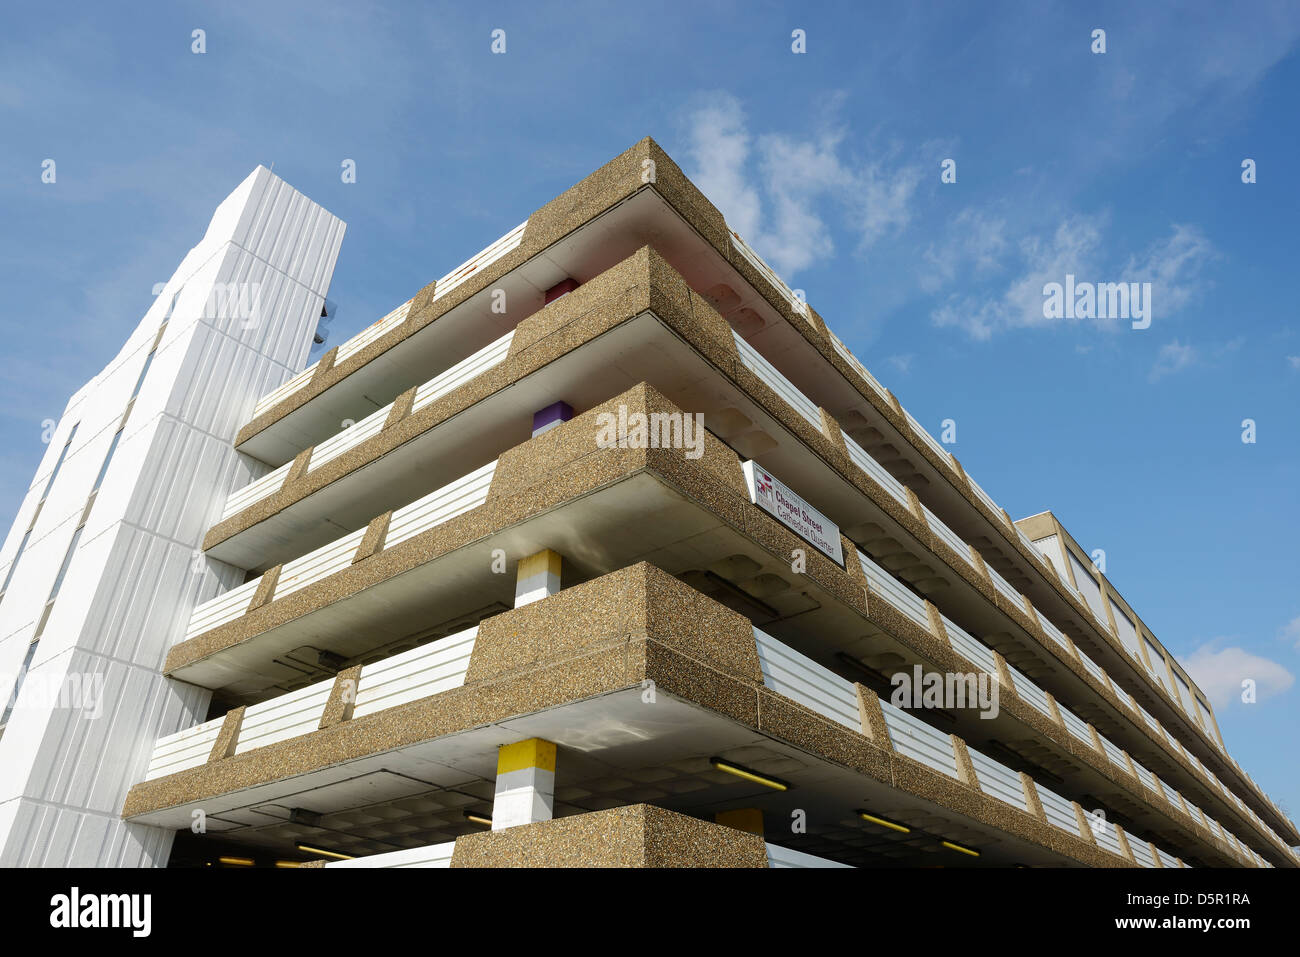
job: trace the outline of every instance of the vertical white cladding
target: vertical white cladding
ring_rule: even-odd
[[[155,740],[203,721],[210,693],[165,679],[158,673],[167,651],[182,636],[194,605],[243,582],[243,570],[203,559],[199,544],[230,493],[269,470],[233,450],[233,439],[259,398],[304,368],[341,243],[345,224],[260,166],[217,209],[201,242],[190,251],[116,358],[71,399],[0,555],[0,581],[18,561],[0,607],[0,708],[12,701],[12,711],[0,742],[0,866],[124,866],[165,864],[172,832],[123,822],[119,814],[129,786],[143,778]],[[113,452],[35,651],[30,652],[46,603],[110,447]],[[75,424],[77,433],[20,555],[18,550],[54,464]],[[131,410],[115,449],[112,440],[129,405]]]

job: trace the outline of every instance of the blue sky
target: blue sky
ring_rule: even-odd
[[[1229,749],[1271,795],[1299,818],[1300,568],[1294,541],[1300,510],[1300,341],[1295,302],[1300,8],[1293,4],[936,4],[788,6],[766,3],[481,5],[469,12],[448,5],[320,3],[102,6],[58,18],[31,4],[9,11],[0,45],[0,275],[5,293],[0,370],[0,515],[13,515],[42,455],[41,424],[114,354],[223,198],[260,162],[349,223],[331,294],[340,307],[329,338],[340,342],[518,223],[530,212],[645,135],[653,135],[749,240],[933,433],[945,417],[958,422],[956,456],[1014,518],[1052,508],[1086,549],[1105,548],[1109,578],[1212,696]],[[1152,326],[1137,331],[1121,320],[1044,320],[1041,285],[1069,273],[1089,282],[1152,281]],[[1239,701],[1240,678],[1258,681],[1259,703]],[[506,30],[506,54],[489,52],[492,29]],[[956,160],[957,183],[940,183],[941,161]],[[1257,183],[1241,183],[1242,159],[1257,161]],[[57,161],[57,183],[40,182],[43,159]],[[794,29],[806,30],[807,53],[790,52]],[[1091,53],[1093,29],[1106,30],[1106,53]],[[1241,442],[1244,418],[1256,420],[1257,442]],[[341,183],[343,160],[356,161],[357,182]],[[206,30],[206,54],[190,52],[196,28]]]

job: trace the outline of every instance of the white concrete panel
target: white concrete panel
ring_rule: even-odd
[[[972,564],[970,546],[955,532],[927,507],[923,506],[923,511],[927,524],[932,532],[941,539],[968,565]]]
[[[1179,673],[1175,671],[1174,676],[1177,689],[1179,702],[1184,711],[1196,721],[1194,699],[1190,688],[1188,684]]]
[[[874,596],[879,596],[912,619],[917,624],[928,631],[930,626],[928,614],[923,600],[859,549],[858,559],[867,578],[870,591]]]
[[[367,327],[347,341],[340,345],[335,362],[339,364],[363,349],[371,343],[379,339],[407,319],[413,300],[408,300]]]
[[[144,776],[153,749],[147,730],[162,720],[193,725],[205,712],[209,695],[204,690],[165,679],[155,669],[133,666],[76,650],[39,666],[29,675],[3,743],[18,748],[39,748],[48,737],[57,737],[63,746],[33,764],[27,780],[7,780],[3,786],[3,798],[18,794],[105,814],[119,814],[126,788]],[[23,698],[58,687],[69,690],[65,698],[26,708]]]
[[[34,661],[38,664],[83,642],[82,627],[86,621],[100,581],[108,571],[114,538],[114,532],[108,532],[89,539],[83,534],[73,555],[61,589],[46,623]],[[87,635],[85,640],[96,641]]]
[[[1025,675],[1013,666],[1008,664],[1007,668],[1016,691],[1019,696],[1041,713],[1052,718],[1049,703],[1043,691]]]
[[[1167,670],[1163,654],[1155,644],[1144,636],[1143,640],[1150,663],[1147,667],[1148,672],[1164,691],[1169,692],[1169,687],[1167,677]]]
[[[910,508],[905,486],[901,483],[886,470],[850,436],[844,433],[843,437],[851,459],[866,473],[870,476],[897,501]]]
[[[950,736],[933,728],[912,714],[896,707],[886,700],[881,699],[881,706],[894,750],[954,778],[958,778],[955,754]]]
[[[1078,589],[1091,609],[1100,621],[1105,621],[1105,611],[1099,585],[1090,566],[1085,565],[1070,552],[1069,561],[1072,567]]]
[[[991,649],[946,617],[942,615],[942,621],[952,647],[967,660],[977,665],[986,673],[997,676],[996,663]]]
[[[268,171],[260,168],[254,173],[262,190],[257,203],[246,208],[231,238],[237,244],[296,282],[323,295],[327,290],[345,228],[343,222]]]
[[[767,847],[769,868],[851,868],[851,865],[844,864],[803,852],[768,843]]]
[[[798,412],[820,433],[822,427],[820,413],[817,405],[810,400],[773,365],[752,346],[733,330],[734,339],[742,362]]]
[[[1109,824],[1105,826],[1093,825],[1090,821],[1090,828],[1097,844],[1105,850],[1122,857],[1128,857],[1123,852],[1115,827]]]
[[[994,759],[973,748],[967,748],[981,791],[1028,813],[1028,807],[1023,786],[1017,773]]]
[[[525,221],[447,274],[436,281],[434,299],[440,298],[453,290],[476,273],[480,272],[519,246],[521,242],[527,225]]]
[[[450,842],[346,860],[329,861],[325,864],[326,868],[438,868],[449,868],[456,841]]]
[[[1134,623],[1112,598],[1110,605],[1112,615],[1117,627],[1119,636],[1125,648],[1135,657],[1139,656],[1137,640],[1137,633]]]
[[[1002,576],[990,566],[986,565],[986,569],[992,583],[999,592],[1018,609],[1025,611],[1024,601],[1020,593]]]
[[[413,413],[504,361],[508,354],[514,333],[513,330],[417,388],[412,407]]]
[[[1078,824],[1071,802],[1049,789],[1039,784],[1036,788],[1039,799],[1049,823],[1075,836],[1080,836]]]
[[[149,426],[123,440],[122,451],[147,451],[135,476],[127,474],[124,466],[122,475],[108,477],[99,497],[114,495],[121,489],[123,499],[114,511],[130,523],[165,538],[186,543],[199,541],[218,516],[224,490],[249,475],[249,466],[219,437],[186,427],[169,417],[159,417]],[[87,529],[89,533],[100,517],[93,512]],[[97,500],[95,513],[102,503]]]
[[[848,348],[834,332],[830,332],[832,342],[835,349],[862,377],[881,398],[890,401],[885,389]]]
[[[1147,842],[1133,835],[1128,835],[1128,841],[1130,849],[1139,865],[1145,868],[1153,868],[1156,866],[1155,861]]]
[[[81,509],[54,524],[52,516],[48,525],[44,513],[39,523],[46,527],[44,536],[30,541],[0,608],[0,627],[10,634],[23,629],[30,635],[40,617],[54,580],[72,539]]]
[[[322,295],[273,270],[263,261],[232,245],[222,263],[214,283],[224,284],[225,292],[214,290],[204,303],[204,322],[219,332],[268,356],[281,357],[287,366],[293,365],[302,344],[310,348],[310,338],[319,318],[324,299]]]
[[[1040,612],[1037,617],[1045,633],[1050,638],[1068,652],[1068,645],[1064,634],[1053,622]]]
[[[152,780],[195,767],[207,762],[226,719],[222,716],[161,738],[156,742],[144,780]]]
[[[1067,574],[1061,549],[1059,536],[1054,534],[1040,539],[1033,543],[1040,553],[1046,557],[1056,572],[1059,578],[1068,584],[1070,580]]]
[[[767,687],[857,732],[862,732],[862,727],[855,687],[852,683],[790,648],[756,627],[754,632],[760,667]]]
[[[26,627],[12,635],[0,640],[0,714],[7,706],[18,678],[18,673],[26,657],[31,627]]]
[[[1091,748],[1093,744],[1091,736],[1086,723],[1067,708],[1058,703],[1058,708],[1069,733]]]
[[[379,662],[363,667],[357,691],[353,715],[354,719],[463,686],[478,630],[475,626],[426,645],[419,646]]]
[[[194,550],[182,543],[165,541],[128,526],[118,526],[100,587],[87,605],[87,618],[80,630],[79,646],[153,669],[160,668],[169,645],[156,639],[158,635],[175,635],[182,632],[201,596],[216,592],[225,577],[214,563],[194,559]]]
[[[81,424],[13,579],[14,601],[0,604],[0,656],[0,672],[22,660],[33,628],[164,317],[172,312],[85,528],[0,747],[0,804],[0,864],[153,864],[165,862],[172,835],[154,828],[123,824],[118,817],[126,790],[145,775],[155,740],[202,720],[210,693],[160,677],[158,670],[168,648],[183,635],[194,606],[241,583],[242,571],[203,558],[198,546],[229,492],[267,470],[235,452],[230,444],[259,395],[293,375],[305,360],[342,237],[342,223],[260,167],[219,207],[202,239],[188,254],[117,355],[72,398],[53,442],[59,443],[77,421]],[[84,674],[101,682],[100,712],[88,720],[80,710],[51,702],[46,690]],[[212,309],[214,283],[235,283],[235,308]],[[6,540],[15,551],[40,495],[37,491]],[[54,465],[59,449],[47,449],[33,488]],[[258,307],[249,317],[237,311],[240,302]]]
[[[35,476],[21,503],[15,520],[0,548],[0,583],[4,580],[43,495],[48,487],[54,471],[63,453],[76,421],[66,417],[58,422],[47,443]]]
[[[235,753],[240,754],[316,731],[335,682],[329,679],[251,706],[246,711],[239,732]]]
[[[921,424],[918,420],[913,417],[910,412],[905,412],[906,419],[916,435],[936,453],[941,460],[951,464],[951,455]]]

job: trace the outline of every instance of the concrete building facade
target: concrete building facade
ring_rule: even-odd
[[[304,365],[343,235],[344,224],[263,168],[256,169],[218,208],[202,239],[185,257],[117,356],[70,400],[0,554],[0,699],[5,702],[0,741],[0,866],[128,866],[165,864],[172,841],[171,831],[125,822],[120,813],[127,790],[147,769],[153,742],[205,718],[210,691],[163,677],[160,664],[198,605],[243,582],[243,569],[204,557],[199,546],[226,497],[267,470],[231,445],[253,402]]]
[[[59,739],[79,717],[16,708],[0,748],[28,782],[3,805],[6,861],[43,864],[84,854],[103,830],[94,862],[210,866],[1296,866],[1297,829],[1226,752],[1207,698],[1050,512],[1015,522],[741,238],[654,141],[644,139],[369,327],[304,368],[343,226],[320,210],[253,214],[284,286],[302,290],[264,315],[262,338],[223,333],[247,365],[242,379],[213,351],[187,350],[165,386],[206,410],[190,459],[159,443],[155,471],[122,472],[119,511],[160,537],[151,573],[130,576],[143,591],[174,575],[165,602],[123,593],[119,575],[80,619],[57,620],[76,669],[127,667],[103,700],[133,718],[81,736],[123,754],[114,777],[89,764],[80,819],[61,809],[76,774],[59,772]],[[32,590],[58,563],[19,544],[78,415],[74,398],[2,554]],[[2,656],[15,667],[41,609],[4,600]],[[67,530],[79,490],[58,493]],[[231,226],[228,257],[254,241]],[[39,643],[28,676],[57,655]],[[219,367],[225,393],[202,384]],[[266,191],[288,189],[261,170]]]

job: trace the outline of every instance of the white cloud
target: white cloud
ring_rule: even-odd
[[[1191,345],[1182,343],[1176,339],[1160,347],[1156,360],[1149,374],[1149,380],[1153,382],[1159,379],[1189,367],[1197,360],[1196,350]]]
[[[887,171],[881,161],[866,166],[860,173],[856,186],[859,209],[858,220],[863,249],[868,247],[887,235],[907,225],[910,220],[910,204],[922,177],[920,167],[913,165],[906,165]]]
[[[1106,220],[1104,215],[1075,215],[1063,219],[1051,236],[1029,236],[1020,242],[1018,252],[1023,264],[1023,272],[1007,286],[999,298],[991,299],[974,296],[951,297],[932,312],[932,320],[937,326],[961,328],[974,339],[987,340],[997,331],[1013,328],[1042,326],[1063,321],[1045,318],[1043,288],[1047,282],[1062,282],[1067,272],[1082,277],[1094,275]]]
[[[1090,328],[1113,331],[1130,328],[1128,322],[1105,317],[1092,320],[1049,319],[1044,316],[1044,286],[1048,283],[1064,283],[1068,274],[1080,282],[1152,282],[1152,315],[1157,322],[1185,307],[1205,287],[1200,272],[1217,254],[1208,239],[1195,227],[1174,224],[1169,235],[1153,243],[1139,255],[1131,255],[1123,268],[1116,266],[1105,253],[1115,243],[1108,237],[1110,218],[1106,213],[1069,215],[1061,219],[1053,232],[1027,235],[1013,246],[1005,235],[1006,223],[990,214],[977,212],[957,219],[957,239],[927,251],[926,258],[934,268],[928,284],[931,289],[950,282],[965,267],[974,283],[982,270],[990,273],[1012,258],[1019,272],[997,295],[952,294],[930,312],[934,325],[961,329],[976,340],[988,340],[997,332],[1020,328],[1087,324]],[[1170,352],[1168,360],[1177,360],[1178,352]]]
[[[1249,679],[1255,682],[1257,700],[1260,702],[1285,692],[1294,684],[1295,678],[1283,665],[1235,646],[1216,648],[1216,642],[1211,642],[1195,650],[1184,662],[1187,671],[1215,706],[1220,709],[1241,701],[1243,681]]]
[[[741,101],[729,92],[714,92],[698,100],[684,115],[687,171],[737,231],[786,279],[834,255],[841,223],[856,239],[859,254],[909,226],[924,177],[921,165],[901,159],[897,148],[876,149],[869,161],[852,160],[843,130],[824,123],[810,136],[754,131]],[[1108,212],[1061,214],[1045,231],[1027,232],[1017,239],[1002,210],[976,207],[959,211],[941,237],[922,252],[921,289],[931,293],[958,283],[964,288],[941,301],[930,311],[934,325],[960,329],[980,341],[1009,329],[1082,324],[1112,332],[1129,327],[1122,319],[1064,320],[1045,318],[1043,287],[1073,274],[1078,282],[1150,282],[1153,320],[1161,321],[1193,302],[1204,289],[1203,269],[1217,253],[1202,231],[1189,224],[1172,224],[1168,233],[1135,252],[1117,254]],[[1166,354],[1151,374],[1156,379],[1185,366],[1186,349]],[[994,282],[1001,286],[972,292]]]
[[[1286,360],[1291,368],[1295,370],[1300,370],[1300,355],[1295,355],[1293,356],[1286,356]]]
[[[969,268],[977,274],[988,274],[1001,267],[1003,258],[1010,246],[1006,237],[1006,219],[974,208],[965,208],[951,223],[942,242],[930,244],[923,255],[929,269],[921,278],[921,288],[931,291],[954,280],[960,268]]]
[[[1300,615],[1286,624],[1282,630],[1282,635],[1283,639],[1293,643],[1296,649],[1300,651]]]
[[[729,93],[719,92],[704,98],[687,116],[686,150],[692,179],[738,232],[787,280],[796,272],[832,255],[836,249],[826,217],[832,215],[845,219],[863,250],[907,225],[911,217],[911,203],[922,176],[918,165],[890,163],[890,155],[869,164],[853,164],[842,157],[844,133],[829,128],[804,138],[780,133],[752,134],[741,102]]]
[[[1120,277],[1125,281],[1151,282],[1153,317],[1159,319],[1177,312],[1203,290],[1204,284],[1200,278],[1200,270],[1216,256],[1213,246],[1200,230],[1193,226],[1172,224],[1170,236],[1152,244],[1141,257],[1131,257]]]
[[[908,353],[909,354],[890,355],[887,360],[900,374],[904,375],[909,372],[914,358],[914,354]]]
[[[750,185],[744,171],[750,153],[750,139],[741,105],[736,98],[719,92],[692,113],[688,135],[687,150],[695,169],[693,179],[701,191],[717,206],[734,230],[748,237],[756,232],[760,216],[760,204],[757,190]]]
[[[756,234],[777,268],[793,273],[833,254],[834,248],[828,227],[816,210],[819,199],[824,196],[848,195],[854,188],[854,177],[841,163],[836,153],[840,137],[828,135],[814,142],[799,142],[781,135],[766,135],[759,139],[760,167],[766,191],[774,211],[772,226]]]

